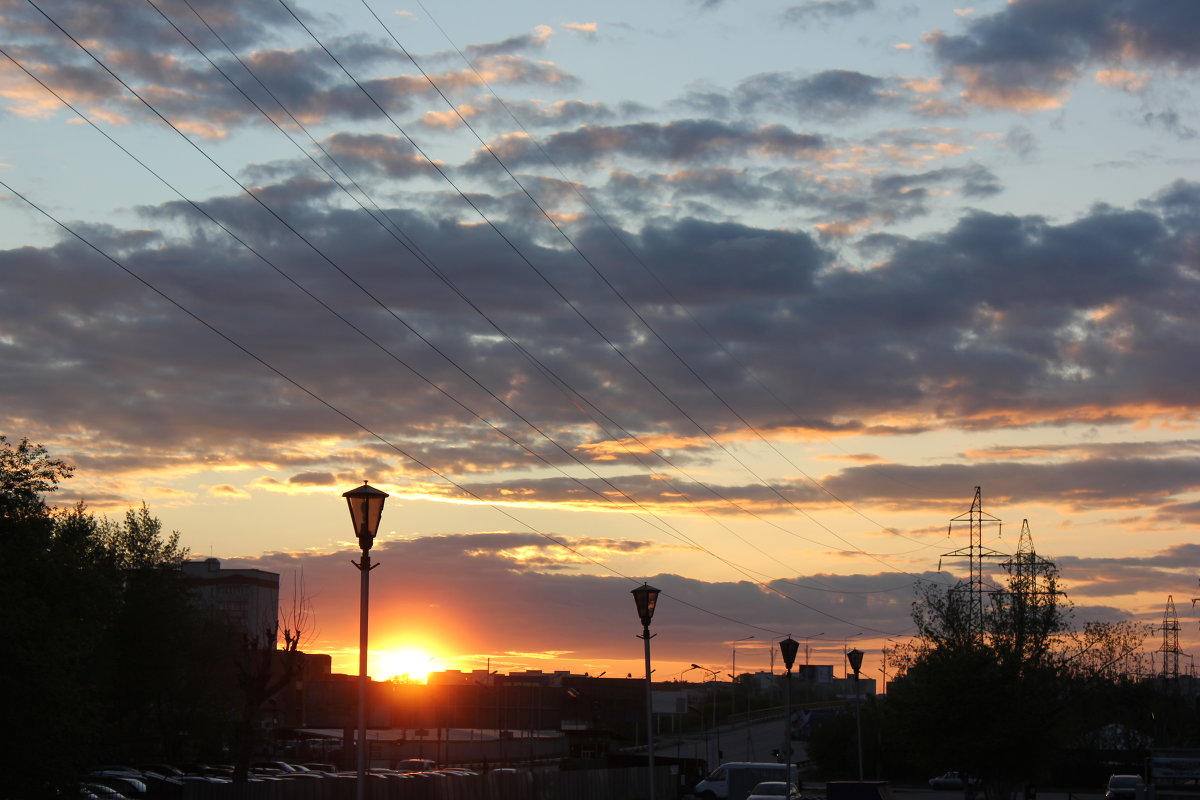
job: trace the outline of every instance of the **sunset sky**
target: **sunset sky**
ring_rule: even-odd
[[[276,572],[312,606],[306,649],[333,654],[335,670],[356,670],[358,557],[342,492],[366,480],[390,493],[372,572],[372,675],[385,678],[408,652],[429,668],[639,673],[642,645],[630,590],[645,579],[664,591],[653,625],[656,677],[673,678],[694,662],[722,671],[770,668],[773,642],[790,635],[809,644],[813,662],[840,663],[844,646],[867,650],[866,671],[878,677],[884,643],[910,635],[914,584],[964,575],[966,528],[948,528],[982,486],[988,548],[1011,554],[1026,518],[1038,552],[1058,563],[1078,621],[1139,619],[1158,626],[1173,595],[1185,653],[1197,653],[1200,498],[1200,185],[1195,83],[1200,66],[1200,4],[1193,0],[990,0],[969,6],[932,0],[446,2],[273,0],[0,0],[0,435],[42,442],[79,469],[52,501],[115,516],[143,502],[198,556]]]

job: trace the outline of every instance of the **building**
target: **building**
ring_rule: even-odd
[[[188,561],[183,564],[182,571],[197,602],[223,616],[234,625],[250,640],[274,649],[278,628],[279,574],[255,569],[222,569],[217,558],[209,558],[202,561]]]

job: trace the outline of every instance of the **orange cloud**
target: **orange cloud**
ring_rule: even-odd
[[[460,126],[463,119],[468,119],[477,116],[479,112],[477,108],[468,104],[462,104],[457,107],[457,113],[453,111],[427,111],[421,118],[421,123],[429,127],[446,130],[451,130]]]
[[[934,78],[921,78],[908,80],[902,84],[903,87],[913,92],[920,94],[931,94],[943,91],[943,84],[940,78],[932,77]]]
[[[1120,68],[1100,70],[1095,73],[1095,79],[1097,83],[1128,92],[1135,92],[1145,88],[1151,77],[1149,72],[1135,72]]]
[[[214,485],[207,490],[209,495],[220,498],[247,499],[251,497],[250,493],[229,484]]]
[[[968,66],[959,66],[952,69],[956,77],[966,88],[960,93],[964,100],[976,105],[1025,112],[1050,110],[1060,108],[1067,96],[1065,89],[1056,93],[1041,90],[1025,85],[1005,85],[992,82],[982,68]],[[1071,81],[1071,76],[1067,70],[1061,70],[1048,81],[1065,85]]]
[[[575,448],[588,455],[595,461],[615,460],[619,456],[632,454],[639,455],[647,455],[655,451],[693,449],[704,446],[706,440],[695,437],[683,437],[671,435],[643,435],[637,440],[629,438],[581,444]]]
[[[856,220],[821,223],[817,223],[813,226],[818,230],[822,238],[847,238],[856,234],[861,231],[871,227],[874,222],[873,217],[864,217]]]

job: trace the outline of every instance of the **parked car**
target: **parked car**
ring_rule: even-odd
[[[1144,784],[1143,776],[1134,774],[1115,774],[1110,776],[1106,787],[1105,800],[1131,800],[1136,797],[1136,787],[1140,784]]]
[[[80,798],[83,800],[128,800],[128,798],[115,789],[107,785],[95,782],[84,782],[80,784]]]
[[[800,800],[800,792],[796,784],[779,781],[765,781],[757,784],[752,788],[751,793],[747,796],[747,800],[794,800]]]
[[[948,771],[942,775],[932,778],[928,782],[930,787],[936,790],[956,790],[964,788],[964,779],[959,771]],[[981,781],[977,778],[972,778],[968,781],[973,785],[978,785]]]

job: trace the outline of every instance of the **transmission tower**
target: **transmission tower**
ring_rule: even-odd
[[[1023,519],[1017,552],[1006,560],[1002,565],[1013,578],[1013,584],[1021,591],[1030,596],[1039,595],[1058,595],[1063,593],[1058,591],[1051,578],[1056,566],[1054,561],[1037,555],[1032,542],[1028,519]]]
[[[1161,678],[1177,680],[1179,676],[1179,657],[1181,653],[1179,641],[1180,626],[1172,595],[1169,595],[1164,613],[1161,629],[1162,633],[1162,643],[1157,652],[1162,653],[1162,664],[1159,674]]]
[[[983,562],[984,558],[1006,558],[1005,554],[982,546],[982,532],[984,525],[996,525],[998,530],[1001,524],[999,519],[983,512],[980,487],[976,486],[973,501],[969,511],[950,520],[948,534],[952,535],[956,522],[960,525],[966,523],[969,527],[969,545],[942,555],[941,559],[966,557],[969,562],[969,580],[966,589],[968,593],[968,609],[972,636],[981,643],[984,636],[984,608],[983,597],[984,593]],[[941,568],[941,560],[939,560],[939,572]]]

